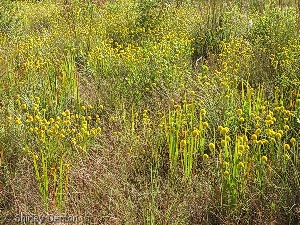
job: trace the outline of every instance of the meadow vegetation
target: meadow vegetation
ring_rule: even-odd
[[[91,216],[97,224],[300,224],[300,72],[300,2],[283,0],[276,1],[194,0],[189,1],[173,0],[2,0],[0,7],[0,223],[4,224],[3,217],[17,213],[41,215],[45,214]]]

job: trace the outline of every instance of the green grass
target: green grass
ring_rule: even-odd
[[[87,1],[77,0],[11,1],[4,0],[0,8],[0,220],[4,225],[4,218],[21,212],[25,215],[72,215],[93,219],[99,224],[299,224],[299,203],[300,83],[299,5],[292,1],[177,1],[145,0]]]

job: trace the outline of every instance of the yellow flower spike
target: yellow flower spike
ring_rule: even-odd
[[[39,121],[40,119],[39,115],[35,115],[34,119],[35,121]]]
[[[228,133],[229,129],[228,127],[224,127],[226,128],[222,128],[220,132],[223,136],[224,135]]]
[[[85,106],[81,106],[81,108],[83,111],[87,109],[86,108]]]
[[[195,137],[199,135],[199,130],[195,129],[194,131],[193,129],[192,135]]]
[[[204,115],[202,116],[206,115],[206,110],[205,109],[201,109],[200,111],[201,115]]]
[[[87,116],[87,120],[91,120],[93,118],[91,116]]]
[[[211,150],[215,149],[215,144],[214,143],[210,143],[209,146],[210,151]]]
[[[284,144],[284,150],[290,150],[290,145],[288,144]]]
[[[224,146],[226,145],[226,140],[221,140],[221,145]]]
[[[238,148],[238,150],[242,152],[243,151],[245,150],[245,146],[243,145],[239,145]]]
[[[227,142],[230,142],[231,140],[230,136],[226,136],[225,139]]]
[[[267,156],[262,156],[261,160],[264,162],[267,162],[268,160]]]
[[[228,176],[230,174],[227,170],[225,171],[224,171],[223,175],[226,176]]]
[[[88,109],[93,109],[93,106],[89,104],[88,107]]]
[[[34,154],[33,153],[33,158],[35,161],[38,160],[38,155]]]
[[[244,168],[244,163],[243,162],[239,162],[238,167],[239,168],[241,169]]]
[[[99,109],[103,110],[102,109],[105,107],[103,105],[99,105]]]
[[[279,132],[282,136],[284,132],[282,130],[278,130],[278,134]]]
[[[35,101],[37,102],[38,105],[40,102],[40,98],[39,97],[35,97]]]
[[[33,116],[29,115],[28,114],[28,118],[29,122],[33,122],[34,120]]]
[[[98,126],[96,130],[98,135],[102,135],[101,134],[102,129],[99,127]]]
[[[261,133],[261,129],[259,128],[257,129],[256,129],[255,133],[257,136]]]
[[[290,141],[293,145],[294,144],[296,143],[296,139],[295,138],[291,138]]]
[[[274,122],[271,120],[266,120],[265,123],[268,127],[270,125]]]
[[[25,103],[23,104],[22,104],[21,108],[22,106],[22,109],[26,110],[27,109],[27,105]]]
[[[284,128],[285,130],[289,130],[290,127],[287,125],[285,125]]]
[[[70,116],[70,111],[67,109],[65,112],[66,116]]]
[[[257,140],[257,135],[255,134],[254,133],[251,137],[251,139],[254,140],[252,141]]]
[[[237,115],[240,115],[238,116],[242,115],[243,112],[242,109],[237,109],[236,113],[237,111]]]
[[[203,127],[206,128],[209,126],[208,122],[203,122]]]
[[[195,91],[191,91],[190,93],[193,97],[195,95]]]
[[[92,128],[90,132],[90,133],[92,136],[96,135],[97,132],[95,128]]]
[[[288,154],[284,154],[284,158],[287,160],[291,159],[290,158],[290,155]]]
[[[262,139],[263,144],[268,144],[270,142],[266,139]]]
[[[182,147],[186,146],[187,143],[186,140],[185,141],[184,139],[180,141],[180,147]]]
[[[266,120],[272,120],[272,116],[271,115],[267,115]]]
[[[62,115],[64,117],[66,117],[67,116],[65,112],[63,112]]]
[[[245,120],[243,117],[240,117],[239,120],[239,122],[243,123]]]
[[[222,126],[218,126],[218,131],[222,132],[220,131],[224,128]]]
[[[261,119],[259,116],[256,116],[255,118],[257,121]]]
[[[251,112],[250,117],[255,117],[255,115],[256,114],[252,113]]]
[[[18,125],[22,124],[21,119],[20,118],[16,118],[15,123]]]
[[[203,160],[207,160],[209,158],[208,154],[203,154]]]

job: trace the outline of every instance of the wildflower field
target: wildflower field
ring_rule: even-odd
[[[14,215],[70,215],[89,219],[89,221],[74,221],[73,224],[205,225],[214,224],[300,224],[300,0],[0,0],[0,224],[23,224]],[[56,224],[72,224],[65,221],[56,221]],[[52,220],[41,224],[55,224]],[[37,224],[32,221],[24,224]]]

